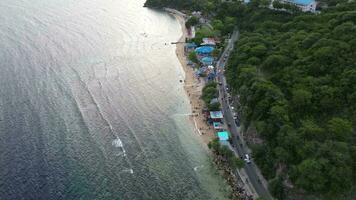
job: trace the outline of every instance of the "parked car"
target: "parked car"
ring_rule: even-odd
[[[245,154],[245,158],[243,159],[247,162],[245,163],[249,163],[247,164],[251,163],[251,160],[249,155],[247,154]]]
[[[237,119],[235,119],[235,123],[237,127],[240,127],[240,121]]]

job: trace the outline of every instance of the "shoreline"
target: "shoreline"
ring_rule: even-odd
[[[189,117],[189,121],[193,124],[194,128],[194,132],[200,136],[202,142],[206,144],[204,148],[207,152],[212,155],[213,162],[216,166],[219,172],[231,188],[232,190],[232,199],[238,199],[251,200],[253,199],[252,194],[245,189],[245,185],[240,176],[236,176],[233,172],[229,167],[225,160],[223,159],[208,148],[207,144],[211,141],[216,138],[215,134],[215,130],[208,125],[205,118],[202,114],[202,111],[204,107],[204,102],[201,100],[202,90],[205,84],[204,80],[200,78],[198,79],[194,76],[194,72],[193,68],[187,65],[187,57],[185,54],[185,40],[187,37],[187,30],[185,26],[185,14],[173,9],[166,9],[164,10],[173,15],[179,22],[182,30],[182,35],[179,39],[176,45],[176,55],[183,69],[185,74],[184,85],[184,89],[189,98],[191,107],[192,113]]]
[[[194,71],[193,68],[187,65],[187,57],[184,50],[185,45],[184,43],[176,43],[176,55],[185,73],[184,85],[184,89],[189,99],[192,113],[189,117],[191,122],[194,127],[194,132],[198,134],[204,143],[207,144],[215,138],[215,134],[214,129],[209,126],[206,122],[205,118],[202,114],[202,110],[204,107],[204,103],[201,99],[202,90],[204,86],[204,82],[201,78],[197,79],[194,75]],[[170,9],[164,9],[171,14],[177,19],[180,24],[182,31],[182,35],[178,41],[180,42],[184,42],[187,37],[187,30],[185,26],[185,21],[184,14],[178,11]],[[204,149],[208,149],[206,145]]]

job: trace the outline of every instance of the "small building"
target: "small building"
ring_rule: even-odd
[[[210,114],[210,118],[215,122],[221,122],[222,119],[223,121],[223,116],[222,111],[211,111]]]
[[[298,7],[304,12],[315,12],[317,4],[318,3],[314,0],[282,0],[279,2],[283,3],[287,3],[292,4]]]
[[[226,131],[220,131],[222,132],[217,132],[217,136],[220,142],[221,141],[228,141],[229,139],[229,133]]]
[[[222,123],[220,122],[213,122],[213,126],[215,130],[222,130],[224,128]]]
[[[215,46],[216,44],[216,42],[214,38],[204,38],[202,39],[203,43],[200,44],[203,46]]]

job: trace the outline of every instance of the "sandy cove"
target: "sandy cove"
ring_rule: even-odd
[[[184,48],[185,46],[184,42],[188,35],[187,30],[185,26],[185,19],[183,15],[176,11],[172,10],[166,10],[174,15],[179,22],[181,26],[183,34],[176,45],[176,54],[182,66],[185,73],[184,88],[190,100],[191,109],[193,114],[190,116],[190,120],[193,124],[195,128],[195,132],[201,136],[203,140],[206,144],[215,138],[215,133],[213,128],[207,124],[206,120],[202,112],[204,107],[204,103],[201,99],[202,90],[204,86],[204,80],[200,78],[198,79],[194,76],[194,72],[193,68],[187,65],[187,58],[185,54]]]

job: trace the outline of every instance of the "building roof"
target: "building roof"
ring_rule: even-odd
[[[202,45],[208,45],[215,46],[216,44],[216,42],[214,38],[204,38],[202,39],[203,43],[200,44]]]
[[[292,2],[296,4],[304,5],[308,5],[314,2],[314,0],[289,0]]]
[[[221,111],[211,111],[210,113],[210,117],[213,119],[223,119],[223,115]]]
[[[229,133],[226,131],[221,131],[223,132],[218,132],[217,134],[220,141],[227,141],[229,138]]]

